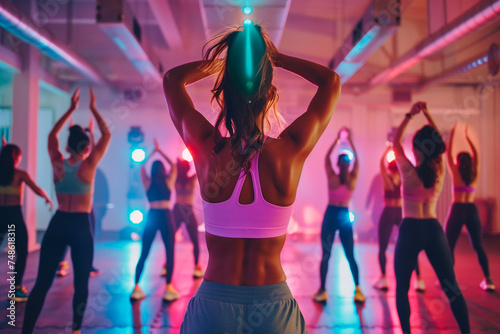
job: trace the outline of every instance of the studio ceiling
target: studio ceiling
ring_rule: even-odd
[[[104,81],[117,84],[138,82],[142,80],[145,72],[154,69],[159,73],[182,62],[199,59],[203,45],[211,35],[228,26],[239,25],[246,16],[240,9],[247,4],[253,7],[253,12],[249,17],[266,28],[281,52],[305,58],[327,65],[335,54],[346,37],[351,35],[356,24],[372,0],[160,0],[125,0],[125,20],[129,20],[129,28],[133,18],[141,33],[141,40],[138,44],[123,42],[101,26],[96,20],[97,0],[73,0],[48,7],[39,2],[31,12],[38,12],[38,16],[31,15],[29,19],[33,27],[52,39],[57,44],[72,50],[101,75]],[[456,67],[485,54],[492,43],[500,40],[500,12],[495,18],[464,37],[454,41],[383,84],[417,86],[433,79],[436,83],[457,84],[477,84],[487,76],[487,66],[479,66],[461,73],[454,73]],[[397,31],[369,56],[364,64],[345,84],[352,86],[367,86],[370,80],[429,37],[429,13],[428,0],[401,0],[401,23]],[[62,79],[70,81],[85,81],[86,78],[62,61],[47,58],[44,67]],[[453,4],[453,9],[447,9],[445,26],[481,1],[477,0],[437,0],[445,3]],[[6,1],[2,0],[0,6],[11,9],[15,8],[26,17],[27,0]],[[489,80],[499,82],[498,76]],[[4,45],[6,32],[2,33]],[[143,62],[138,66],[137,58]]]

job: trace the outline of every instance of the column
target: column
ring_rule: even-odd
[[[22,70],[14,76],[13,85],[13,105],[12,142],[21,148],[23,157],[20,168],[28,172],[32,179],[36,180],[38,115],[39,109],[39,51],[24,43],[19,48],[22,64]],[[28,247],[30,251],[40,248],[36,241],[36,196],[31,190],[26,189],[24,196],[23,209],[24,218],[26,222],[28,233]]]

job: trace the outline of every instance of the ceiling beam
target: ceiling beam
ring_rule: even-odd
[[[89,63],[69,49],[55,42],[50,38],[43,31],[32,26],[32,24],[25,19],[7,9],[4,1],[0,5],[0,26],[8,31],[15,36],[27,43],[35,47],[54,60],[61,61],[78,71],[82,75],[93,82],[103,82],[103,77]]]

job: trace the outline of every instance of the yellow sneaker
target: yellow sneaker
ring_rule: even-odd
[[[416,291],[421,293],[425,292],[426,288],[426,286],[424,280],[418,277],[415,285],[415,289]]]
[[[64,277],[68,275],[70,267],[67,261],[61,261],[59,265],[59,269],[57,270],[56,275],[59,277]]]
[[[144,299],[146,296],[140,287],[137,285],[134,289],[130,297],[131,299],[138,300]]]
[[[203,272],[201,265],[196,265],[194,269],[193,276],[193,278],[197,279],[198,278],[202,278],[204,274],[204,270]]]
[[[374,285],[375,288],[382,291],[388,291],[388,282],[386,277],[385,276],[381,276],[377,282]]]
[[[494,292],[496,288],[494,284],[490,278],[486,278],[480,283],[480,287],[485,291]]]
[[[174,288],[172,284],[168,284],[164,293],[163,298],[165,301],[170,302],[174,301],[180,298],[179,292]]]
[[[356,288],[354,298],[354,302],[357,303],[364,303],[366,298],[365,297],[361,290],[359,286],[356,286]]]
[[[315,302],[322,303],[326,302],[328,298],[326,290],[320,290],[312,297]]]

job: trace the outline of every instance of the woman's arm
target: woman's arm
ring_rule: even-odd
[[[23,182],[25,182],[28,186],[30,188],[39,196],[45,198],[47,205],[48,203],[50,207],[50,211],[52,211],[53,207],[53,203],[52,201],[45,192],[44,190],[37,185],[35,183],[30,177],[28,173],[24,171],[20,171],[20,175]]]
[[[156,147],[143,162],[140,169],[140,174],[141,180],[145,189],[148,189],[150,185],[151,181],[150,177],[147,175],[146,168],[145,169],[146,164],[150,159],[157,151]]]
[[[336,139],[335,140],[331,145],[327,152],[326,156],[325,157],[325,168],[327,172],[327,174],[336,174],[331,164],[331,160],[330,158],[334,148],[340,140],[340,130],[339,132]]]
[[[275,63],[280,67],[288,71],[295,73],[318,87],[316,92],[309,105],[305,113],[300,116],[280,134],[280,138],[288,141],[293,144],[295,152],[298,152],[304,160],[309,154],[326,128],[332,116],[340,94],[341,85],[339,76],[332,70],[324,66],[305,60],[285,55],[280,53],[276,53],[276,59]]]
[[[478,152],[476,147],[473,143],[468,135],[468,131],[467,124],[465,126],[465,133],[466,139],[471,149],[472,153],[472,163],[475,164],[476,170],[479,170],[479,157]]]
[[[402,176],[413,166],[410,161],[406,158],[401,142],[402,137],[405,130],[410,120],[417,114],[421,111],[425,103],[421,102],[416,102],[412,107],[409,113],[407,113],[399,126],[396,131],[394,135],[393,144],[393,148],[400,172]]]
[[[169,187],[173,187],[173,183],[174,183],[177,177],[177,166],[161,149],[156,139],[154,139],[155,149],[158,153],[160,153],[170,166],[171,169],[169,174],[168,175],[167,181],[169,185]]]
[[[359,158],[358,153],[353,143],[352,138],[352,134],[350,130],[351,129],[345,128],[345,130],[348,134],[348,136],[347,138],[350,145],[352,149],[354,156],[354,163],[353,168],[350,174],[351,174],[351,179],[356,180],[358,176],[359,172]]]
[[[87,160],[95,167],[104,155],[109,145],[111,137],[110,131],[106,123],[98,111],[96,107],[96,101],[92,86],[89,86],[90,100],[90,109],[93,115],[96,120],[98,127],[102,135],[93,148]]]
[[[61,117],[55,124],[49,134],[48,139],[48,149],[50,157],[52,162],[59,161],[63,160],[63,156],[59,150],[59,145],[57,137],[58,134],[65,123],[78,106],[79,100],[80,87],[78,87],[73,94],[71,99],[71,103],[69,108]]]
[[[201,69],[203,61],[197,61],[178,66],[170,70],[164,75],[163,86],[165,95],[172,120],[178,132],[188,148],[193,144],[203,142],[208,138],[213,136],[214,127],[204,116],[195,109],[194,104],[185,87],[216,73],[212,71],[205,71]]]
[[[438,130],[438,128],[428,110],[427,105],[425,102],[416,102],[419,103],[421,105],[421,109],[430,126],[432,126],[437,132]]]
[[[393,190],[394,186],[387,171],[386,165],[385,162],[387,155],[390,151],[391,151],[392,147],[388,145],[382,156],[380,160],[380,166],[379,164],[380,172],[381,176],[384,183],[384,189]]]
[[[454,136],[456,128],[456,124],[455,124],[452,129],[450,133],[450,135],[446,152],[447,160],[448,165],[451,172],[455,175],[458,170],[457,167],[454,161],[453,154],[452,156],[453,148],[453,144]]]
[[[93,117],[90,117],[89,121],[89,125],[85,130],[88,134],[89,135],[90,143],[92,147],[92,149],[95,145],[95,139],[93,131],[94,129],[94,124]]]

